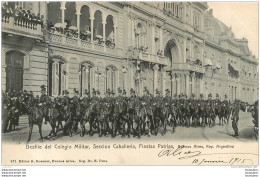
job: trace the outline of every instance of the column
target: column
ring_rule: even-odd
[[[160,40],[160,51],[163,51],[163,40],[162,27],[159,28]]]
[[[193,60],[193,50],[192,39],[190,39],[190,52],[189,50],[190,54],[190,60]]]
[[[204,32],[204,14],[201,14],[201,25],[200,23],[201,27],[201,31]],[[202,11],[202,13],[203,13],[203,12]]]
[[[166,71],[164,66],[162,69],[162,88],[161,86],[162,90],[162,95],[165,96],[165,89],[166,75]]]
[[[106,35],[105,37],[106,32],[105,34],[106,21],[103,19],[102,23],[103,25],[103,41],[107,40],[106,39]],[[104,43],[104,51],[106,51],[106,47]]]
[[[79,33],[80,31],[80,17],[81,13],[76,13],[77,17],[77,27]]]
[[[151,53],[154,54],[156,54],[155,47],[155,24],[152,24],[152,49]]]
[[[195,94],[195,74],[194,71],[191,75],[192,81],[192,89],[191,93]]]
[[[191,3],[190,6],[190,25],[193,26],[193,8]]]
[[[201,47],[201,57],[200,55],[201,59],[200,58],[201,61],[203,65],[204,57],[204,44],[202,44]]]
[[[181,93],[180,88],[180,74],[176,74],[177,88],[177,95],[179,95]]]
[[[135,31],[134,33],[135,29],[134,31],[135,27],[135,24],[134,17],[131,18],[132,28],[132,42],[131,42],[133,47],[135,47]]]
[[[65,26],[64,20],[65,18],[65,13],[66,7],[65,9],[66,2],[61,2],[61,7],[60,8],[62,12],[62,15],[61,19],[62,21],[61,22],[64,29]]]
[[[190,96],[189,87],[189,76],[188,72],[185,76],[186,86],[186,91],[185,91],[187,96],[189,97]]]
[[[235,99],[237,99],[237,88],[236,86],[234,91],[235,93],[234,92],[235,95]]]
[[[112,26],[114,27],[114,39],[115,47],[117,47],[117,26],[116,25]]]
[[[186,6],[186,2],[183,3],[184,9],[184,10],[183,14],[184,12],[183,17],[183,22],[186,23],[187,22],[186,17],[186,12],[187,14],[186,9],[187,11]]]
[[[186,50],[187,46],[186,48],[186,42],[187,38],[185,37],[184,36],[183,47],[184,51],[183,54],[183,58],[184,56],[183,60],[185,64],[186,62],[186,58],[187,60],[186,54]]]
[[[184,95],[185,91],[185,78],[184,74],[181,74],[180,77],[180,93],[183,93]]]
[[[94,35],[93,30],[94,21],[94,17],[90,17],[91,23],[91,44],[92,50],[94,48],[94,44],[93,35]]]
[[[171,90],[172,98],[174,96],[176,87],[175,73],[173,73],[172,71],[171,76],[172,74],[171,81]]]
[[[204,93],[204,89],[202,88],[204,88],[203,83],[203,76],[201,75],[199,79],[201,80],[199,80],[200,84],[200,93]],[[221,95],[220,92],[219,95]]]
[[[80,17],[81,13],[80,12],[80,8],[77,7],[77,13],[76,11],[77,19],[77,23],[78,35],[78,39],[81,39],[80,38]],[[79,40],[78,41],[78,46],[79,46],[81,41]]]
[[[56,95],[56,88],[55,90],[56,84],[56,63],[58,62],[54,61],[53,60],[52,67],[52,96],[55,95]]]
[[[158,68],[159,70],[158,64],[155,64],[153,68],[154,72],[154,94],[155,96],[155,91],[157,88],[158,72]]]

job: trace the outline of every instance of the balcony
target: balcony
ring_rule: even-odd
[[[18,35],[26,36],[34,38],[43,38],[43,34],[41,24],[36,23],[32,21],[16,18],[15,18],[11,16],[7,16],[3,15],[2,18],[2,32],[5,32]]]
[[[142,61],[150,62],[151,63],[155,63],[163,65],[167,65],[167,61],[165,56],[159,55],[154,55],[147,52],[140,51],[139,54],[139,59]]]
[[[177,63],[173,65],[172,70],[180,70],[193,71],[199,73],[203,73],[204,75],[205,71],[205,67],[199,65],[195,65],[188,63]]]
[[[72,47],[84,50],[88,49],[87,50],[95,52],[101,52],[116,55],[121,55],[122,53],[120,49],[116,48],[115,49],[115,45],[110,45],[112,44],[107,41],[97,40],[93,41],[93,44],[90,40],[90,38],[83,38],[77,36],[79,35],[74,35],[62,34],[62,32],[54,31],[48,31],[48,37],[49,43],[61,45],[69,47]]]

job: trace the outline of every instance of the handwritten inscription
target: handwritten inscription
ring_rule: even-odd
[[[184,147],[180,146],[177,148],[167,148],[162,150],[158,153],[158,157],[162,158],[163,157],[169,157],[174,158],[179,160],[190,159],[191,159],[192,164],[197,165],[252,165],[256,163],[255,160],[257,158],[258,154],[248,153],[201,153],[203,152],[197,150],[195,151],[189,150],[185,150]]]

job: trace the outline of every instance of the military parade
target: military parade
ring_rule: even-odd
[[[216,99],[212,100],[212,94],[209,94],[206,99],[202,93],[198,100],[193,93],[190,98],[183,94],[171,96],[170,92],[167,88],[165,97],[161,96],[158,88],[154,97],[145,86],[143,97],[136,95],[134,89],[130,89],[130,94],[129,98],[125,89],[117,88],[118,96],[112,91],[108,89],[103,99],[100,95],[100,91],[93,89],[90,91],[85,89],[85,94],[80,97],[78,89],[73,89],[74,96],[70,98],[68,90],[64,90],[61,95],[54,97],[46,95],[46,85],[41,85],[41,96],[35,96],[33,92],[24,90],[19,92],[13,91],[7,91],[2,93],[2,133],[15,131],[19,125],[19,117],[23,115],[28,116],[29,130],[28,143],[31,139],[32,131],[34,125],[38,125],[41,140],[43,139],[42,132],[42,124],[48,124],[52,127],[48,136],[52,141],[60,131],[63,136],[72,136],[79,133],[82,137],[87,134],[92,137],[96,132],[99,137],[104,136],[110,136],[113,138],[117,136],[128,137],[132,136],[138,138],[142,136],[156,136],[160,132],[162,136],[168,133],[174,133],[177,126],[198,128],[199,127],[212,127],[218,124],[221,126],[228,124],[231,118],[234,136],[239,136],[238,123],[240,110],[245,110],[246,104],[236,99],[234,103],[230,103],[226,94],[225,98],[222,102],[216,93]],[[258,132],[258,102],[256,102],[252,114],[254,125]],[[170,127],[171,132],[167,131],[166,127]]]

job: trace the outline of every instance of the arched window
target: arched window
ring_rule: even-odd
[[[83,6],[82,7],[80,13],[81,13],[80,18],[80,29],[81,33],[84,33],[82,34],[86,33],[91,30],[91,23],[90,18],[89,7],[85,5]]]
[[[62,92],[63,91],[67,89],[67,74],[68,76],[67,70],[67,66],[66,62],[60,59],[54,58],[50,60],[49,61],[49,83],[48,81],[49,95],[52,96],[57,96],[61,94]]]
[[[14,90],[19,91],[23,90],[23,72],[24,58],[24,54],[18,51],[10,51],[6,53],[6,90]]]
[[[66,2],[65,8],[66,6],[65,15],[65,20],[64,18],[65,24],[67,28],[71,26],[77,26],[77,22],[76,11],[75,2]]]
[[[51,27],[57,23],[61,23],[61,12],[60,8],[61,6],[60,2],[50,2],[47,4],[48,8],[48,26]]]
[[[139,22],[135,31],[135,40],[136,48],[138,48],[138,49],[142,47],[145,47],[145,33],[143,25],[140,23]]]
[[[117,70],[115,66],[108,66],[106,69],[106,78],[105,80],[106,90],[109,89],[112,91],[116,92],[116,74]]]
[[[108,15],[106,19],[106,28],[105,33],[106,31],[106,39],[109,38],[114,41],[114,29],[113,16],[109,15]]]
[[[86,62],[80,65],[80,92],[81,96],[84,94],[86,89],[89,91],[91,91],[93,87],[94,77],[94,68],[93,64],[90,64]]]
[[[103,37],[103,28],[102,19],[102,15],[101,11],[97,10],[94,15],[94,30],[93,28],[94,32],[93,30],[94,34],[94,41],[97,37],[97,36],[101,37],[99,36]]]

